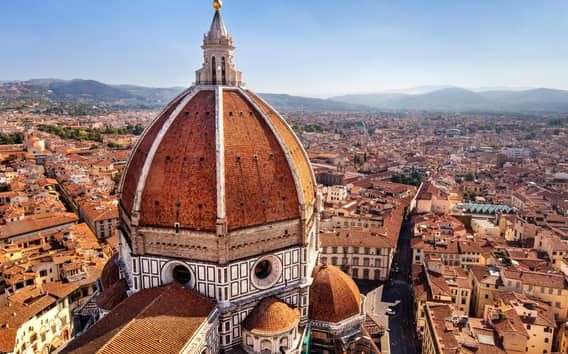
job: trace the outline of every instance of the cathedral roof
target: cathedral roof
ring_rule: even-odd
[[[143,290],[133,295],[125,300],[83,334],[74,340],[64,349],[62,353],[163,353],[166,347],[168,352],[180,352],[213,310],[214,306],[212,301],[192,290],[188,289],[176,283],[161,287]]]
[[[282,333],[290,330],[298,325],[300,318],[300,313],[298,309],[292,307],[278,299],[274,298],[266,298],[262,300],[248,316],[242,324],[244,328],[254,334],[261,335],[270,335]]]
[[[298,140],[284,119],[272,108],[253,92],[240,88],[217,86],[195,86],[185,91],[170,104],[151,124],[140,139],[129,161],[121,189],[121,206],[127,215],[139,214],[139,226],[173,227],[177,222],[182,229],[214,231],[219,222],[226,223],[228,231],[246,227],[299,218],[304,207],[307,212],[313,207],[315,192],[315,182],[307,156]]]
[[[120,188],[120,206],[133,225],[194,230],[222,233],[243,228],[296,219],[308,219],[313,210],[316,190],[315,180],[306,152],[288,124],[274,109],[253,92],[243,87],[241,74],[234,66],[232,39],[225,26],[220,12],[221,0],[213,3],[215,13],[210,29],[203,41],[204,67],[196,72],[196,85],[186,90],[171,102],[148,127],[139,140],[129,160]]]
[[[310,287],[309,316],[311,320],[336,323],[342,321],[360,313],[361,301],[361,295],[357,286],[349,275],[346,274],[336,267],[331,265],[322,265],[315,268],[313,272],[313,282]]]

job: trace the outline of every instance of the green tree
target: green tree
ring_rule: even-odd
[[[112,149],[116,149],[121,147],[121,145],[116,143],[112,141],[109,141],[107,144],[108,147]]]
[[[23,134],[21,133],[8,134],[0,133],[0,145],[22,144],[23,140]]]

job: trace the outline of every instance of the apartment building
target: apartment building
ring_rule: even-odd
[[[320,234],[321,251],[320,262],[335,265],[339,267],[354,279],[375,280],[385,281],[388,277],[393,257],[396,250],[397,238],[375,232],[363,230],[359,228],[344,228],[333,231],[327,231]]]

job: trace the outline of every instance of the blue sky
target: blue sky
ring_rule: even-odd
[[[453,85],[467,87],[547,87],[568,89],[568,0],[562,0],[302,0],[224,0],[223,12],[225,22],[237,45],[236,62],[250,88],[262,92],[279,92],[323,97],[336,94],[370,92],[427,85]],[[210,0],[7,0],[0,3],[0,81],[45,77],[93,79],[109,83],[125,83],[149,86],[189,86],[194,78],[193,71],[201,66],[202,56],[200,46],[203,33],[207,30],[213,14]]]

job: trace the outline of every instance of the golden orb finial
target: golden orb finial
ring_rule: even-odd
[[[222,6],[222,1],[220,0],[214,0],[213,3],[213,8],[216,10],[220,10]]]

